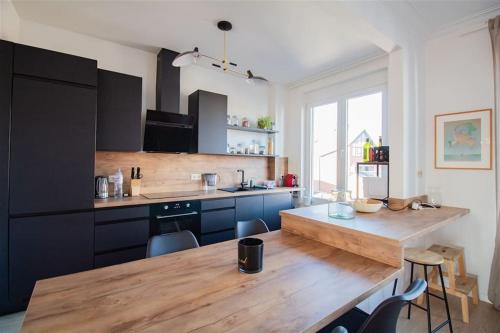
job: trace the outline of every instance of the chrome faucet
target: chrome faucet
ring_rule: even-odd
[[[241,188],[245,188],[247,186],[247,182],[245,182],[245,171],[241,169],[238,169],[237,172],[241,172],[242,173],[241,184],[240,182]]]

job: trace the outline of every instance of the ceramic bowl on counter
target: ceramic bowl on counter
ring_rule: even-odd
[[[358,212],[369,213],[373,213],[379,211],[383,204],[382,201],[373,199],[358,199],[353,202],[353,205],[354,209]]]

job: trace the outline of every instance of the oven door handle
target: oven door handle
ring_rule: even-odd
[[[187,216],[198,215],[198,212],[196,211],[192,211],[194,212],[180,214],[168,215],[158,215],[157,214],[156,219],[165,219],[179,217]]]

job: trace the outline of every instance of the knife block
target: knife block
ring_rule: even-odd
[[[140,194],[141,183],[141,179],[131,179],[130,188],[130,195],[133,196],[139,196]]]

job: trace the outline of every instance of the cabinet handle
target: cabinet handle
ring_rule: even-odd
[[[158,215],[157,214],[156,219],[163,219],[179,217],[186,216],[196,215],[199,213],[196,211],[192,211],[194,212],[180,214],[168,215]]]

